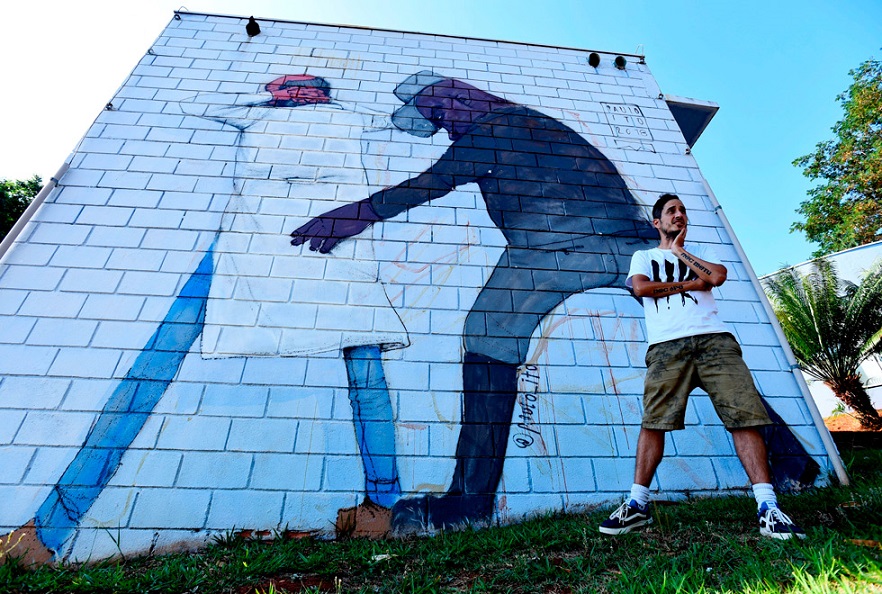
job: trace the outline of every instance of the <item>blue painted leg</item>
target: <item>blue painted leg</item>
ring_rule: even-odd
[[[38,511],[35,518],[38,537],[50,550],[59,550],[117,470],[122,456],[140,431],[155,406],[178,371],[183,360],[202,330],[212,271],[212,251],[209,250],[176,299],[165,318],[139,355],[125,377],[115,389],[88,435],[84,444]]]
[[[343,350],[349,384],[349,396],[353,410],[353,416],[357,440],[365,471],[365,482],[367,497],[374,502],[385,507],[391,507],[401,496],[395,453],[395,433],[391,401],[382,367],[382,360],[379,346],[363,346]]]

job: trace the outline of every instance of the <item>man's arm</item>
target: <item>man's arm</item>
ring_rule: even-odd
[[[336,208],[312,219],[291,233],[291,244],[296,246],[309,242],[311,251],[329,253],[340,241],[359,234],[378,221],[391,218],[404,211],[435,198],[445,195],[451,191],[454,187],[445,185],[444,181],[429,171],[396,186],[382,190],[363,200]]]
[[[638,297],[648,297],[659,298],[691,291],[707,291],[712,288],[710,284],[704,280],[700,278],[679,282],[659,282],[651,281],[649,277],[637,274],[631,277],[631,284],[634,295]]]
[[[369,199],[374,210],[383,219],[389,219],[407,210],[448,194],[457,187],[477,180],[491,168],[477,164],[463,157],[468,154],[470,141],[462,140],[453,143],[437,161],[424,172],[397,185],[375,192]]]
[[[369,199],[347,204],[327,212],[312,219],[291,233],[291,244],[295,246],[310,242],[309,250],[327,254],[342,240],[359,234],[381,218],[372,208]]]
[[[362,232],[375,222],[391,218],[404,211],[450,193],[457,186],[476,180],[474,163],[453,159],[453,149],[449,150],[428,170],[395,186],[376,192],[367,199],[337,208],[314,218],[291,233],[293,246],[310,242],[310,250],[328,254],[340,241]]]
[[[684,247],[686,235],[686,227],[684,227],[673,241],[671,247],[671,253],[688,267],[702,280],[712,287],[717,287],[722,285],[727,279],[727,270],[724,265],[705,261],[686,251]]]
[[[370,196],[369,201],[375,211],[384,219],[392,218],[400,213],[450,193],[460,182],[455,182],[453,176],[440,174],[434,171],[434,166],[432,169],[392,187],[381,190]]]
[[[179,106],[184,114],[190,115],[218,122],[222,124],[228,124],[241,129],[241,122],[251,123],[252,118],[250,112],[251,108],[266,105],[266,96],[261,94],[217,93],[199,93],[180,101]]]

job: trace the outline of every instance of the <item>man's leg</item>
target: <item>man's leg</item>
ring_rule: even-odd
[[[517,394],[517,365],[507,364],[482,355],[465,352],[463,364],[463,393],[460,431],[456,448],[456,462],[450,487],[443,496],[429,495],[400,500],[393,508],[393,527],[399,530],[417,530],[434,526],[439,529],[456,527],[467,523],[484,522],[491,519],[496,491],[502,472],[512,416]]]
[[[759,431],[755,428],[745,428],[743,429],[733,429],[731,432],[735,448],[739,458],[751,483],[771,483],[771,475],[768,463],[768,457],[765,443]]]
[[[737,341],[730,333],[696,336],[698,345],[697,368],[701,386],[706,390],[718,414],[726,427],[730,430],[738,456],[752,485],[754,496],[757,503],[761,535],[779,539],[787,539],[795,536],[805,538],[804,531],[778,508],[777,499],[771,479],[767,448],[759,428],[772,422],[756,388]]]
[[[641,428],[638,440],[635,467],[635,478],[628,499],[613,512],[599,527],[601,533],[613,535],[624,534],[648,525],[653,522],[648,506],[649,496],[649,486],[662,459],[664,451],[665,431],[655,429]]]
[[[778,508],[777,497],[771,482],[771,471],[769,466],[766,446],[760,431],[755,428],[744,428],[731,431],[737,454],[751,482],[755,499],[757,503],[760,532],[763,536],[784,540],[794,537],[805,538],[805,532]]]
[[[653,523],[649,507],[649,486],[664,455],[665,441],[667,431],[682,429],[688,397],[692,387],[693,366],[689,352],[688,339],[679,339],[651,345],[646,354],[647,369],[644,380],[643,423],[638,439],[634,477],[629,498],[599,526],[600,532],[613,535],[623,534]]]
[[[113,392],[86,438],[85,442],[37,512],[34,520],[25,527],[28,537],[35,536],[50,552],[59,550],[117,470],[122,456],[137,435],[178,370],[183,360],[202,330],[212,269],[212,254],[209,250],[174,302],[165,318]],[[36,562],[49,561],[53,556],[51,552],[33,557]]]
[[[533,259],[539,257],[545,259],[543,272],[554,278],[556,253],[507,248],[465,320],[464,335],[462,419],[456,450],[456,462],[450,486],[444,496],[424,496],[400,501],[393,510],[393,525],[398,529],[417,529],[430,526],[437,528],[452,527],[470,522],[485,522],[491,520],[496,492],[502,474],[512,418],[517,396],[517,368],[525,361],[531,337],[542,318],[564,300],[566,296],[581,289],[581,276],[571,273],[574,284],[572,290],[536,284],[540,275]]]
[[[634,480],[628,500],[616,511],[620,514],[625,513],[625,517],[614,520],[614,526],[608,521],[602,525],[601,531],[612,534],[616,534],[629,531],[652,523],[648,508],[650,493],[649,487],[659,465],[663,458],[665,442],[665,431],[641,427],[637,447]],[[621,530],[608,530],[611,526]]]
[[[505,363],[486,356],[465,352],[463,366],[463,395],[460,432],[456,450],[456,463],[450,486],[443,500],[434,506],[430,503],[429,516],[436,527],[453,526],[464,522],[489,520],[492,514],[496,490],[503,470],[512,417],[517,397],[517,365]]]
[[[396,460],[395,433],[391,400],[383,371],[381,353],[378,346],[361,346],[343,350],[348,377],[350,402],[352,406],[356,437],[364,468],[367,499],[385,507],[391,507],[401,495]]]
[[[665,442],[665,431],[652,429],[642,428],[638,437],[634,483],[648,488],[663,457]]]

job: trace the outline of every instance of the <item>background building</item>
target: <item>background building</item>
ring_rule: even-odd
[[[859,284],[864,275],[882,256],[882,241],[845,250],[831,255],[826,258],[834,263],[841,279]],[[877,354],[859,366],[859,372],[873,404],[877,408],[882,407],[882,360]],[[821,414],[826,418],[841,406],[840,402],[825,384],[804,374],[812,396]],[[811,260],[792,267],[804,275],[812,271]]]

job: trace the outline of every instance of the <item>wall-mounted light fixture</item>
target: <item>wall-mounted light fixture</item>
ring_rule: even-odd
[[[600,56],[596,53],[591,52],[588,58],[588,62],[591,67],[597,68],[600,63]]]
[[[261,33],[261,30],[259,25],[256,21],[252,15],[246,25],[246,33],[250,36],[248,37],[253,37]]]
[[[617,56],[614,61],[615,67],[620,70],[624,70],[626,67],[626,63],[627,63],[626,59],[622,56]]]

